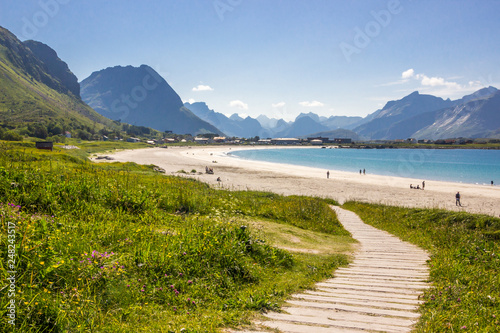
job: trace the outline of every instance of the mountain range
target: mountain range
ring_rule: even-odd
[[[269,118],[264,115],[254,118],[250,117],[242,118],[238,114],[234,114],[229,117],[223,114],[210,109],[205,102],[197,102],[193,103],[185,103],[184,106],[192,111],[199,117],[220,129],[223,132],[230,136],[239,137],[252,138],[257,136],[261,138],[282,137],[295,137],[318,136],[320,132],[324,137],[329,137],[333,138],[347,135],[352,138],[360,138],[357,134],[349,130],[354,125],[361,123],[363,118],[359,117],[341,117],[333,116],[329,118],[319,116],[313,113],[299,114],[294,121],[288,122],[282,119]]]
[[[429,95],[423,95],[415,92],[399,100],[388,102],[383,108],[366,117],[371,117],[370,121],[353,129],[359,135],[372,139],[386,140],[411,138],[422,139],[440,139],[462,137],[476,138],[487,137],[497,137],[494,133],[500,129],[500,104],[498,100],[499,90],[493,87],[488,87],[477,91],[458,100],[452,101]]]
[[[303,113],[296,117],[294,121],[287,122],[282,119],[271,119],[262,114],[255,119],[248,117],[244,119],[235,114],[229,117],[210,109],[205,103],[201,102],[183,104],[201,118],[217,127],[231,136],[244,137],[310,137],[319,136],[332,138],[339,137],[348,137],[354,140],[388,140],[412,138],[421,139],[439,139],[459,137],[479,138],[483,137],[498,138],[500,131],[500,111],[499,90],[493,87],[487,87],[454,101],[449,99],[445,100],[439,97],[414,92],[400,100],[390,101],[382,108],[364,117],[333,116],[326,118],[313,113]]]
[[[30,40],[22,42],[5,28],[0,27],[0,137],[5,130],[43,138],[73,130],[82,138],[90,138],[100,130],[120,129],[119,122],[149,127],[162,131],[171,131],[178,134],[204,134],[209,133],[246,138],[297,137],[348,137],[354,140],[387,140],[412,138],[421,139],[438,139],[458,137],[479,138],[500,138],[500,91],[493,87],[484,88],[455,101],[414,92],[398,100],[390,101],[382,108],[364,117],[333,116],[325,117],[310,112],[298,115],[292,122],[261,115],[255,118],[236,115],[227,116],[213,110],[204,102],[183,103],[181,98],[167,82],[149,66],[116,66],[94,72],[80,83],[64,61],[59,58],[55,50],[42,43]]]

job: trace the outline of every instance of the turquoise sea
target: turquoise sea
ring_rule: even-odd
[[[413,178],[417,180],[433,180],[490,185],[493,180],[495,185],[500,185],[500,150],[462,149],[324,149],[319,148],[305,149],[301,148],[271,149],[262,149],[234,151],[228,155],[244,159],[290,164],[341,171],[356,172],[365,169],[367,174],[372,174]]]

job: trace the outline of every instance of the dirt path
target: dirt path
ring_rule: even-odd
[[[427,287],[428,269],[426,265],[427,253],[414,245],[402,241],[388,233],[364,224],[356,214],[338,207],[333,207],[343,225],[361,243],[352,263],[346,268],[340,268],[335,273],[335,277],[317,284],[316,290],[294,295],[282,314],[273,312],[266,314],[267,320],[258,323],[259,326],[277,329],[282,332],[309,332],[313,333],[334,332],[409,332],[420,316],[416,311],[420,303],[419,297]]]

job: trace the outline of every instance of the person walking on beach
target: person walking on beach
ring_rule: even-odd
[[[458,191],[455,196],[456,198],[456,205],[461,206],[460,198],[460,194]]]
[[[329,179],[329,176],[330,174],[328,170],[326,174],[327,174],[327,179]]]
[[[425,181],[422,181],[422,190],[424,190],[425,186]]]
[[[365,169],[363,169],[363,175],[365,175]]]

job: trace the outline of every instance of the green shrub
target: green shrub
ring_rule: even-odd
[[[8,141],[23,141],[23,137],[17,133],[13,131],[7,131],[5,132],[4,132],[1,138],[2,139]]]

